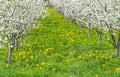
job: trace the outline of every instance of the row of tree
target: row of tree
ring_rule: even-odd
[[[116,48],[116,56],[117,58],[119,54],[120,44],[120,0],[50,0],[50,2],[56,9],[56,10],[68,19],[72,21],[77,24],[79,24],[79,22],[83,22],[81,23],[84,24],[88,29],[88,37],[90,37],[90,31],[94,29],[98,34],[98,39],[99,37],[98,43],[101,44],[101,36],[104,35],[104,36],[107,40],[109,42]],[[109,32],[109,36],[108,34]],[[81,27],[82,29],[82,26]]]

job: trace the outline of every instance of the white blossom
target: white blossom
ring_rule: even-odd
[[[2,34],[9,36],[11,36],[11,33],[15,33],[19,35],[20,38],[20,35],[25,34],[27,33],[29,29],[36,27],[37,26],[33,25],[33,22],[39,18],[45,17],[47,11],[45,10],[47,10],[46,7],[46,3],[42,0],[10,0],[12,1],[8,0],[0,0],[0,35],[4,35]],[[6,38],[5,36],[4,38]]]

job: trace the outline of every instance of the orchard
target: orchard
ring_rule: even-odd
[[[119,67],[120,61],[120,5],[120,0],[0,0],[0,67],[0,77],[119,77],[120,75],[120,65]]]

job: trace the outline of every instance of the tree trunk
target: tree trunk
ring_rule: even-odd
[[[90,23],[88,26],[88,38],[90,38],[91,31],[90,27]]]
[[[10,41],[9,46],[8,60],[8,64],[12,63],[11,62],[12,52],[14,48],[15,40],[15,34],[13,32],[10,37],[8,38],[10,38],[9,43]]]
[[[8,64],[11,64],[11,59],[13,47],[9,47],[8,59]]]
[[[82,31],[82,27],[83,28],[81,24],[80,26],[80,30]]]
[[[76,26],[77,24],[75,20],[72,20],[73,25]]]
[[[98,39],[98,45],[101,45],[102,36],[99,32],[98,36],[99,34]]]
[[[119,47],[120,46],[116,47],[116,51],[115,56],[118,57],[119,55]]]
[[[18,35],[16,35],[15,38],[15,50],[19,49],[18,48],[18,44],[19,46],[18,41]]]
[[[15,50],[19,49],[18,48],[18,44],[19,46],[18,41],[18,39],[16,39],[15,42]]]

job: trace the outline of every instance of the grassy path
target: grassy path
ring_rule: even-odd
[[[119,77],[120,75],[120,59],[115,59],[112,57],[114,53],[113,51],[114,51],[113,47],[110,45],[105,41],[103,41],[103,45],[98,47],[97,42],[97,35],[93,30],[91,38],[87,38],[87,29],[83,29],[83,31],[79,31],[79,26],[77,27],[75,26],[60,15],[52,8],[49,9],[50,15],[44,19],[40,19],[35,23],[39,25],[41,25],[37,28],[32,30],[31,31],[28,35],[21,43],[20,49],[16,52],[13,52],[13,59],[12,57],[13,62],[11,66],[10,65],[6,65],[5,61],[7,57],[7,52],[8,51],[4,50],[5,52],[0,51],[0,66],[1,64],[0,71],[0,77]]]

